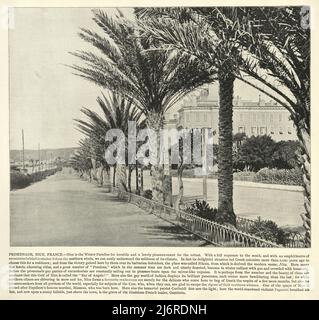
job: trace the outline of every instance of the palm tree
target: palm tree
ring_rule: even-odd
[[[86,178],[90,181],[92,180],[91,169],[92,169],[91,154],[91,142],[89,138],[85,138],[85,139],[79,141],[79,148],[70,159],[70,163],[74,170],[75,170],[79,173],[80,177],[82,177]]]
[[[81,111],[89,120],[83,120],[75,119],[78,129],[85,134],[93,139],[93,146],[97,146],[95,156],[101,164],[107,167],[108,165],[105,156],[105,149],[107,146],[105,140],[106,132],[111,129],[120,129],[124,134],[126,138],[123,143],[125,143],[126,157],[125,164],[116,164],[116,177],[117,187],[121,190],[127,191],[127,183],[126,166],[127,162],[128,124],[129,121],[134,121],[139,128],[143,128],[145,120],[141,119],[142,114],[133,104],[132,99],[127,99],[115,93],[111,93],[107,98],[102,92],[102,98],[98,96],[97,100],[102,112],[102,117],[97,113],[87,108],[82,108]],[[131,174],[131,170],[129,170],[129,175]],[[129,181],[131,180],[129,176]]]
[[[310,42],[309,9],[302,7],[239,7],[237,8],[194,8],[202,21],[218,34],[219,26],[218,21],[225,21],[229,29],[235,30],[242,36],[229,39],[238,48],[236,58],[238,71],[235,75],[236,78],[264,93],[288,110],[295,126],[298,138],[302,146],[303,152],[299,159],[303,171],[304,191],[304,200],[305,212],[301,214],[306,232],[306,246],[310,246],[311,241],[310,232],[311,228],[310,183],[310,86]]]
[[[144,8],[135,10],[139,17],[144,18],[144,27],[148,33],[160,43],[163,49],[169,50],[177,50],[198,60],[205,61],[209,67],[210,72],[217,74],[219,85],[219,142],[218,165],[218,213],[216,218],[218,222],[229,224],[236,226],[236,217],[233,208],[233,172],[232,149],[232,136],[233,132],[232,128],[233,108],[233,92],[235,77],[237,70],[237,63],[236,58],[238,54],[238,46],[236,40],[243,35],[238,31],[237,26],[229,26],[227,21],[221,19],[215,10],[216,21],[214,20],[215,28],[212,28],[210,24],[201,17],[200,10],[189,8]]]
[[[203,62],[192,59],[184,55],[172,55],[170,51],[154,50],[154,41],[144,36],[144,31],[138,26],[136,21],[127,19],[120,11],[115,19],[100,10],[94,10],[94,20],[104,33],[104,36],[87,29],[81,29],[80,37],[101,51],[102,56],[91,52],[80,51],[71,53],[82,60],[84,65],[73,65],[76,74],[103,87],[122,94],[132,99],[137,107],[145,114],[147,127],[155,131],[157,139],[157,157],[155,162],[152,166],[152,179],[153,199],[162,202],[164,198],[163,191],[163,167],[160,163],[160,131],[163,127],[164,113],[181,98],[191,91],[205,83],[213,82],[216,78],[216,74],[212,73]]]
[[[105,148],[104,144],[105,136],[105,131],[107,128],[101,120],[97,125],[99,115],[89,123],[81,120],[75,120],[78,122],[77,125],[78,130],[85,134],[87,138],[86,138],[84,147],[88,148],[88,152],[90,156],[91,165],[92,169],[92,179],[97,181],[98,185],[103,186],[104,183],[108,184],[110,167],[105,160],[104,156]],[[105,170],[107,175],[106,179],[104,179],[104,174]],[[94,120],[96,121],[94,124]]]
[[[258,86],[242,76],[238,77],[243,81],[261,90],[261,85],[268,89],[265,93],[272,97],[289,111],[291,119],[294,123],[303,151],[299,159],[303,170],[305,213],[302,214],[303,224],[306,231],[306,246],[310,248],[311,240],[311,211],[310,200],[311,196],[310,183],[310,164],[311,160],[310,137],[310,29],[307,19],[310,10],[303,7],[255,7],[241,9],[239,17],[242,21],[246,21],[247,30],[249,30],[249,37],[242,39],[241,47],[250,51],[250,55],[243,56],[241,70],[258,82]],[[274,85],[277,81],[279,86]]]

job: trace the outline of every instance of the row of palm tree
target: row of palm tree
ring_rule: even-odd
[[[132,167],[130,165],[128,171],[129,175],[127,179],[128,153],[128,125],[129,121],[133,121],[141,130],[145,125],[145,119],[141,118],[142,114],[132,103],[131,99],[127,99],[117,94],[113,93],[106,95],[102,93],[102,97],[97,97],[97,102],[100,108],[102,115],[88,108],[82,108],[81,112],[85,117],[85,119],[75,119],[77,129],[85,135],[86,139],[80,142],[80,151],[85,154],[91,161],[83,163],[89,172],[88,177],[97,181],[99,185],[103,185],[103,176],[104,178],[104,183],[108,185],[110,178],[110,166],[105,157],[105,151],[110,143],[105,142],[105,134],[111,129],[119,129],[125,134],[125,139],[123,142],[125,150],[125,164],[119,163],[113,165],[113,185],[125,191],[131,190],[131,172]],[[76,153],[71,162],[75,168],[80,156]],[[81,169],[81,160],[79,163]],[[122,144],[122,141],[117,142]],[[106,176],[103,175],[105,171]]]
[[[155,131],[158,137],[157,164],[152,165],[152,181],[153,199],[162,202],[164,198],[163,190],[164,170],[160,164],[159,133],[164,124],[164,114],[180,99],[188,93],[205,83],[215,80],[216,76],[212,74],[205,64],[195,60],[191,60],[186,56],[179,54],[174,54],[165,50],[153,50],[156,43],[147,37],[143,37],[143,30],[137,27],[135,22],[126,18],[120,11],[116,19],[109,16],[101,10],[94,10],[94,21],[104,31],[105,37],[86,29],[81,30],[80,37],[101,51],[102,56],[89,52],[76,52],[72,53],[83,61],[85,66],[72,65],[77,74],[113,92],[119,92],[125,97],[132,100],[137,108],[144,114],[147,127]]]
[[[95,10],[93,19],[105,34],[101,35],[88,29],[81,29],[80,37],[99,50],[100,55],[89,51],[80,51],[71,53],[82,60],[82,64],[71,66],[76,74],[102,87],[122,96],[133,104],[145,118],[146,126],[158,133],[163,128],[165,112],[180,99],[203,84],[218,81],[219,87],[219,141],[218,164],[218,221],[236,226],[236,218],[233,207],[232,129],[233,95],[234,82],[238,79],[266,94],[283,106],[287,108],[296,127],[298,136],[303,147],[303,153],[300,157],[304,174],[305,190],[305,207],[306,211],[303,215],[307,244],[310,245],[310,69],[310,30],[301,23],[300,7],[261,7],[229,8],[225,7],[189,8],[135,8],[135,20],[126,18],[119,10],[117,17],[112,17],[100,10]],[[152,178],[153,200],[163,201],[163,168],[159,160],[152,167]],[[82,129],[90,136],[94,134],[90,124],[78,122]],[[91,118],[92,112],[86,109],[85,113]]]

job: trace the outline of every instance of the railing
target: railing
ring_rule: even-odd
[[[303,235],[297,231],[290,231],[286,233],[286,234],[284,247],[295,248],[304,248],[305,246],[305,240],[304,235]],[[245,232],[249,232],[249,230],[254,223],[256,221],[238,216],[237,215],[236,220],[237,228],[241,231]]]
[[[289,232],[285,245],[285,247],[294,248],[305,248],[305,237],[298,232],[292,231],[293,232]]]
[[[153,214],[169,222],[179,226],[184,229],[217,246],[238,247],[280,247],[276,244],[271,242],[249,234],[240,230],[211,221],[194,215],[181,210],[176,210],[176,209],[132,193],[119,190],[115,187],[113,190],[119,198],[134,204],[143,210]]]

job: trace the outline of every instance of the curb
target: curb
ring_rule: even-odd
[[[242,181],[238,181],[234,180],[234,185],[246,187],[256,188],[260,188],[277,190],[288,191],[301,192],[303,191],[303,187],[302,186],[286,185],[274,184],[270,184],[254,182]]]
[[[258,188],[269,189],[287,191],[300,192],[304,191],[302,186],[288,185],[272,184],[246,181],[242,181],[234,180],[233,182],[234,186],[239,186],[251,188]],[[183,178],[184,181],[188,180],[197,179],[202,179],[200,178]],[[217,179],[208,179],[208,181],[213,181],[215,184],[217,181]]]

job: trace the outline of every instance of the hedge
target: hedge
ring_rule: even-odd
[[[302,173],[301,169],[297,168],[291,169],[274,169],[264,168],[260,170],[259,170],[256,175],[256,182],[260,182],[277,184],[294,185],[299,185],[299,186],[303,185]]]
[[[248,171],[234,172],[233,177],[234,181],[245,181],[265,183],[275,184],[294,185],[303,186],[302,176],[302,172],[300,168],[286,169],[279,169],[261,168],[257,173],[252,171]],[[184,178],[198,178],[201,176],[195,176],[193,168],[188,170],[184,170],[183,175]],[[209,174],[207,178],[217,179],[219,174],[215,172]],[[172,170],[172,175],[177,176],[176,170]]]
[[[37,172],[30,174],[24,174],[20,172],[16,171],[11,171],[10,174],[10,190],[19,189],[24,188],[35,182],[40,181],[51,175],[55,174],[56,172],[61,170],[61,168],[55,168],[57,169],[53,169]]]

